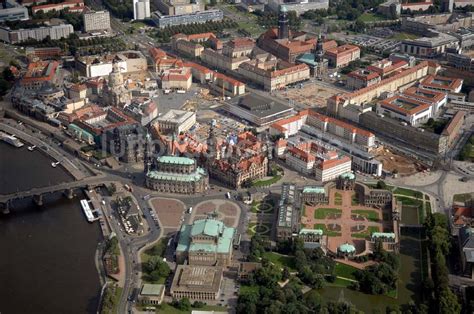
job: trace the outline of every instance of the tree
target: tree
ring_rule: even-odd
[[[4,79],[9,82],[13,82],[15,79],[15,78],[12,72],[9,67],[7,67],[3,70],[2,74]]]
[[[108,187],[108,191],[111,195],[115,194],[117,190],[116,185],[115,183],[111,183]]]
[[[167,263],[162,260],[161,257],[155,256],[151,256],[147,262],[144,266],[144,271],[148,274],[151,281],[158,281],[162,278],[167,278],[170,272],[170,269]]]
[[[304,295],[304,302],[305,304],[312,313],[318,313],[320,310],[323,303],[321,296],[316,290],[312,290]]]
[[[387,189],[387,185],[386,184],[383,180],[379,180],[377,183],[377,188],[380,189]]]
[[[191,304],[188,298],[183,298],[179,301],[178,305],[178,309],[179,309],[183,311],[189,311],[191,308]]]

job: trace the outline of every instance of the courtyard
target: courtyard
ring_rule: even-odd
[[[356,255],[365,254],[367,249],[365,243],[365,239],[369,237],[374,232],[384,232],[383,214],[381,209],[369,207],[358,204],[354,191],[332,190],[329,195],[329,205],[323,205],[311,206],[305,205],[304,214],[300,222],[307,228],[314,229],[321,229],[328,236],[327,247],[332,252],[337,252],[338,247],[346,243],[354,245],[356,249]]]
[[[239,221],[240,213],[240,208],[238,205],[231,201],[219,199],[202,202],[196,205],[192,213],[191,221],[207,218],[209,215],[213,215],[217,219],[224,222],[225,225],[229,227],[237,227]]]

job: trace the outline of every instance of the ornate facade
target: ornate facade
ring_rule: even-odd
[[[106,86],[106,94],[107,98],[106,99],[107,103],[113,106],[122,106],[131,102],[131,94],[129,90],[124,86],[124,81],[123,76],[119,67],[119,63],[114,59],[112,66],[112,72],[110,72],[108,79],[108,83]]]
[[[264,153],[267,149],[265,145],[260,141],[252,133],[248,132],[241,133],[235,138],[226,139],[226,142],[218,145],[214,135],[213,127],[211,127],[208,143],[209,156],[205,162],[210,176],[232,188],[240,188],[244,182],[248,182],[266,177],[268,170],[268,159]]]
[[[225,226],[223,222],[211,218],[195,220],[192,225],[184,225],[181,227],[178,244],[176,251],[176,261],[181,264],[187,260],[189,265],[216,266],[230,266],[233,252],[233,239],[236,229]]]
[[[207,190],[209,184],[208,180],[208,176],[205,170],[197,166],[195,160],[185,157],[163,156],[156,159],[153,166],[150,166],[146,174],[145,184],[148,188],[165,193],[171,193],[190,194],[201,193]],[[152,168],[155,170],[150,170]]]

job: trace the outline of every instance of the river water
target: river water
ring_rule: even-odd
[[[102,240],[98,223],[89,224],[84,217],[79,202],[83,195],[79,195],[70,201],[58,193],[44,198],[44,205],[38,208],[31,199],[14,202],[10,215],[4,216],[0,213],[0,314],[21,313],[96,313],[101,288],[95,264],[95,253],[98,242]],[[19,149],[0,141],[0,194],[8,193],[72,180],[70,176],[59,167],[54,169],[50,166],[51,161],[48,157],[37,151],[29,152],[25,146]]]

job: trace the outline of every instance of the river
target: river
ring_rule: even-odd
[[[0,213],[0,314],[23,313],[96,313],[101,287],[95,264],[95,253],[98,242],[102,240],[99,225],[87,223],[78,201],[84,195],[79,195],[70,201],[58,193],[44,198],[44,205],[39,208],[30,199],[14,202],[10,215],[4,216]],[[28,152],[26,145],[19,149],[0,141],[0,194],[72,180],[70,176],[59,167],[52,169],[49,158],[38,151]]]

